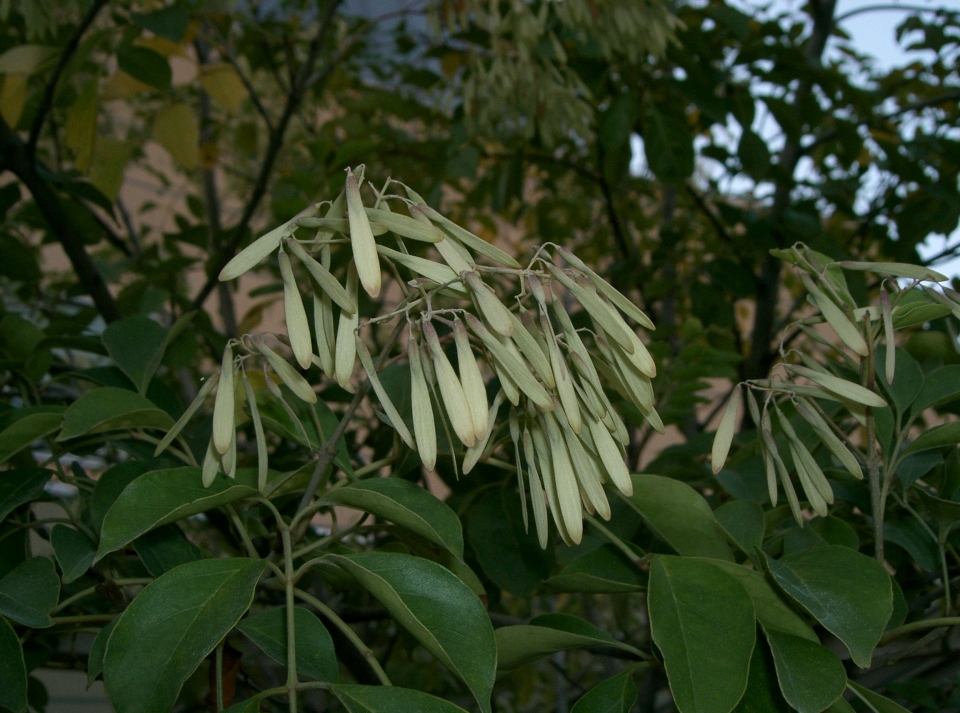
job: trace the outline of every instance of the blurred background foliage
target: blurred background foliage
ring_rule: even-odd
[[[6,0],[0,2],[0,264],[3,408],[71,401],[89,383],[112,384],[96,334],[118,318],[147,314],[167,326],[190,310],[201,310],[168,350],[151,399],[177,416],[230,335],[277,328],[282,287],[275,263],[232,286],[215,282],[221,267],[255,235],[340,190],[345,167],[365,162],[369,176],[392,176],[416,188],[446,215],[521,256],[543,240],[568,246],[643,308],[659,327],[650,346],[658,361],[657,408],[670,428],[662,441],[629,408],[631,467],[688,481],[717,504],[730,497],[763,500],[755,481],[732,470],[713,478],[704,463],[719,384],[768,374],[779,347],[799,337],[781,330],[806,309],[802,287],[769,252],[800,240],[832,258],[939,264],[960,252],[957,245],[921,260],[918,246],[956,229],[960,212],[960,14],[943,3],[904,7],[896,38],[910,59],[896,66],[861,53],[845,31],[843,3],[634,2],[627,0],[397,2]],[[602,543],[589,533],[580,548],[541,552],[522,531],[515,497],[503,497],[500,471],[482,466],[465,479],[438,468],[465,523],[469,562],[481,573],[494,621],[513,623],[550,610],[574,611],[619,636],[643,643],[645,616],[629,595],[553,594],[541,581]],[[591,686],[619,670],[616,661],[568,651],[501,681],[496,697],[501,710],[564,710]],[[453,682],[388,621],[359,606],[352,615],[396,682],[444,695]],[[906,678],[902,667],[876,681],[917,711],[957,710],[957,663],[935,658],[924,676]],[[955,336],[942,318],[916,328],[905,347],[922,364],[958,364]],[[391,433],[373,417],[348,435],[350,451],[372,462],[390,448]],[[620,537],[659,551],[637,516],[621,506],[611,525]],[[667,710],[663,672],[644,672],[639,711]],[[904,601],[921,608],[933,581],[919,568]],[[329,385],[320,395],[334,405],[347,395]],[[850,283],[854,296],[866,295],[876,285]]]

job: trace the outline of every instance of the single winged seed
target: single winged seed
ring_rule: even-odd
[[[505,266],[516,269],[521,267],[517,261],[505,252],[458,225],[424,203],[420,202],[415,207],[421,211],[433,222],[439,226],[442,230],[475,252],[484,256],[493,261]]]
[[[950,280],[947,276],[928,268],[916,265],[900,263],[840,261],[836,264],[845,269],[857,271],[866,271],[911,279],[939,282],[944,282]]]
[[[843,342],[852,350],[862,356],[868,356],[869,350],[865,340],[856,325],[850,321],[842,309],[833,302],[825,293],[821,291],[805,273],[801,273],[801,280],[806,288],[813,298],[824,317]]]
[[[547,499],[540,478],[536,463],[533,442],[528,429],[524,427],[522,434],[523,451],[527,467],[527,473],[533,513],[539,543],[542,549],[546,549],[548,542]]]
[[[587,424],[595,445],[597,453],[610,479],[614,484],[625,496],[630,497],[633,493],[632,481],[620,450],[609,431],[601,422],[588,418]]]
[[[445,354],[435,329],[430,322],[423,322],[422,329],[425,340],[430,350],[440,392],[451,426],[457,436],[466,447],[472,446],[476,439],[476,430],[472,421],[468,404],[460,381]]]
[[[576,477],[563,435],[559,425],[553,414],[548,412],[542,416],[549,445],[549,449],[556,485],[558,502],[564,525],[572,541],[577,545],[581,541],[583,529],[582,522],[582,502]]]
[[[486,285],[475,271],[464,272],[461,276],[469,288],[481,313],[494,330],[500,334],[508,337],[513,335],[514,327],[510,312],[497,297],[494,291]]]
[[[526,278],[530,291],[534,298],[540,305],[544,305],[547,303],[548,295],[539,279],[533,274],[528,274]]]
[[[539,424],[535,423],[531,427],[531,433],[535,448],[540,472],[548,505],[553,519],[559,533],[565,544],[569,546],[575,544],[566,528],[560,507],[550,447],[542,428]]]
[[[356,312],[357,306],[353,298],[326,267],[309,255],[297,241],[293,240],[287,242],[290,250],[308,271],[320,287],[323,293],[327,295],[343,310],[352,314]]]
[[[582,418],[570,368],[564,359],[558,344],[547,314],[542,312],[540,316],[542,330],[546,336],[552,372],[561,406],[572,429],[578,435],[582,429]]]
[[[241,377],[247,402],[254,428],[258,459],[258,488],[261,493],[265,491],[267,482],[268,470],[268,453],[262,421],[260,417],[256,397],[245,371],[241,370]]]
[[[519,420],[516,409],[512,407],[509,411],[509,430],[514,449],[515,467],[516,471],[521,504],[521,509],[525,532],[529,532],[529,522],[526,498],[523,465],[521,460],[520,445],[520,431]]]
[[[859,463],[856,458],[839,439],[826,421],[808,401],[802,397],[795,400],[795,406],[798,412],[811,426],[822,442],[833,455],[839,460],[846,470],[859,479],[863,479],[863,473]]]
[[[155,449],[154,457],[160,455],[173,441],[179,434],[194,415],[209,395],[217,381],[210,376],[203,383],[194,400],[174,425],[167,433]]]
[[[334,365],[335,377],[339,385],[353,394],[354,390],[351,380],[356,360],[356,343],[354,335],[359,323],[359,313],[357,312],[352,315],[341,311],[338,324]],[[358,274],[355,263],[351,263],[348,269],[346,284],[346,289],[351,296],[356,296],[357,292]]]
[[[806,469],[806,465],[802,456],[798,451],[792,440],[789,445],[789,449],[793,460],[798,479],[811,506],[818,515],[825,516],[828,514],[827,504],[816,487],[814,485],[809,474]]]
[[[408,356],[411,372],[411,402],[413,418],[415,442],[423,465],[430,471],[434,471],[437,455],[437,444],[436,429],[428,385],[424,374],[419,345],[411,333],[408,339]]]
[[[434,261],[393,250],[384,246],[377,245],[377,250],[383,256],[405,267],[435,283],[447,285],[451,289],[466,294],[467,290],[459,280],[457,273],[449,266]]]
[[[435,246],[444,261],[453,270],[455,274],[460,275],[465,272],[472,271],[475,265],[471,260],[467,260],[456,248],[453,240],[449,238],[445,239],[435,244]]]
[[[513,325],[513,333],[512,338],[520,351],[533,368],[537,375],[548,388],[555,388],[555,382],[549,359],[530,330],[535,329],[530,312],[522,312],[523,321],[511,312],[509,312]]]
[[[748,386],[746,386],[747,404],[752,419],[757,427],[759,428],[761,424],[761,417],[758,403],[753,393],[752,389]]]
[[[375,298],[379,296],[381,285],[381,271],[373,233],[363,205],[358,182],[352,171],[348,167],[345,188],[348,218],[350,227],[350,237],[354,260],[361,285],[370,297]]]
[[[416,450],[415,442],[409,430],[383,386],[376,371],[375,366],[369,351],[359,335],[355,334],[356,350],[362,367],[366,373],[372,387],[383,407],[388,420],[403,442],[412,450]]]
[[[335,338],[335,329],[333,325],[333,316],[332,303],[327,295],[318,296],[315,292],[312,294],[313,304],[314,330],[316,336],[317,356],[317,362],[323,372],[328,376],[332,376],[334,372]]]
[[[308,369],[312,362],[312,339],[306,313],[296,281],[294,277],[290,261],[282,246],[278,254],[278,259],[283,286],[284,300],[284,310],[287,327],[287,332],[294,355],[301,368]]]
[[[634,345],[630,337],[630,331],[617,313],[608,306],[599,296],[592,286],[586,287],[576,282],[551,263],[546,263],[547,268],[555,278],[569,290],[593,319],[599,324],[601,329],[615,342],[628,353],[632,353]]]
[[[789,365],[788,368],[798,374],[807,378],[844,399],[870,407],[882,408],[888,405],[886,401],[878,395],[862,386],[829,374],[825,374],[806,367],[795,365]]]
[[[735,434],[740,398],[740,385],[735,385],[714,437],[711,455],[713,473],[717,475],[723,467],[729,452]]]
[[[468,334],[461,320],[455,318],[454,325],[454,337],[457,350],[458,364],[458,369],[462,386],[469,405],[471,419],[474,423],[475,435],[477,439],[483,439],[488,430],[487,413],[488,405],[485,385],[475,356],[470,346]]]
[[[220,469],[220,457],[211,439],[207,448],[202,466],[202,484],[204,488],[210,487]]]
[[[264,343],[262,339],[253,340],[253,345],[266,359],[273,370],[290,390],[301,400],[311,404],[316,403],[317,397],[313,389],[303,376],[298,372],[285,360]],[[268,386],[273,383],[271,379],[267,379]]]
[[[896,346],[891,307],[889,299],[886,290],[881,288],[880,295],[881,307],[883,319],[884,341],[886,346],[885,363],[885,377],[888,384],[892,384],[895,378],[896,364]]]
[[[505,392],[501,388],[498,392],[486,416],[489,426],[487,431],[482,438],[478,438],[474,445],[466,449],[462,465],[464,475],[466,475],[472,470],[482,457],[486,450],[493,436],[495,430],[496,417],[502,404],[506,398]]]
[[[791,452],[799,478],[811,504],[818,513],[824,516],[826,504],[833,502],[833,493],[822,472],[812,455],[799,438],[789,420],[775,402],[774,403],[780,425],[790,444]],[[822,505],[817,505],[818,501],[823,501]]]
[[[234,479],[236,474],[237,460],[236,434],[235,430],[232,434],[229,446],[227,450],[221,457],[221,464],[225,473],[230,479]]]
[[[520,393],[519,389],[514,381],[498,363],[494,360],[493,367],[502,389],[505,393],[506,397],[513,406],[518,406],[520,402]]]
[[[297,414],[285,399],[282,392],[277,384],[265,373],[264,378],[268,390],[281,406],[296,428],[297,433],[300,437],[304,445],[311,446],[311,441],[301,420]]]
[[[444,239],[444,235],[434,226],[407,216],[376,208],[365,208],[366,213],[369,219],[379,224],[403,237],[422,242],[436,243]]]
[[[256,240],[231,259],[220,273],[218,278],[221,282],[235,279],[249,270],[278,248],[282,239],[292,234],[298,225],[297,221],[302,217],[314,215],[319,209],[320,203],[306,209],[289,221],[275,228]]]
[[[769,497],[771,502],[771,507],[776,507],[778,500],[778,495],[777,478],[773,456],[766,447],[765,443],[761,438],[761,449],[764,465]]]
[[[649,317],[625,296],[604,280],[594,271],[565,247],[559,247],[559,253],[568,263],[588,276],[598,291],[608,298],[622,312],[645,328],[654,330],[655,327]]]
[[[603,519],[609,520],[611,516],[610,505],[602,486],[603,477],[595,461],[588,455],[579,438],[573,431],[565,420],[560,409],[555,409],[554,413],[558,419],[575,474],[586,499]]]
[[[224,351],[213,415],[213,443],[218,453],[222,455],[228,450],[235,426],[234,373],[233,354],[232,347],[228,344]]]

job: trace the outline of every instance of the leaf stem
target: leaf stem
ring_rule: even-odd
[[[645,555],[643,553],[639,554],[614,534],[594,517],[585,513],[584,518],[588,523],[606,537],[608,541],[624,553],[631,562],[639,567],[641,566],[641,561]]]
[[[297,679],[295,608],[294,589],[295,585],[294,576],[293,554],[290,530],[285,524],[280,528],[283,545],[284,557],[284,580],[286,604],[287,667],[287,679],[286,683],[290,713],[297,713]]]
[[[216,694],[216,707],[217,713],[223,711],[224,705],[223,682],[223,653],[225,640],[221,640],[217,646],[215,652],[215,672]]]
[[[97,592],[97,587],[95,586],[83,590],[73,595],[61,602],[52,610],[51,615],[59,612],[78,601]],[[130,578],[128,579],[121,579],[113,580],[113,583],[119,586],[123,586],[146,585],[152,582],[153,578]]]
[[[960,617],[942,617],[944,618],[927,619],[909,623],[893,629],[885,633],[879,641],[878,646],[882,646],[896,639],[913,632],[944,627],[960,626]]]

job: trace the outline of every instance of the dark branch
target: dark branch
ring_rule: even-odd
[[[40,212],[45,218],[53,234],[61,244],[83,288],[92,299],[98,311],[108,323],[121,318],[120,311],[103,278],[97,270],[85,248],[83,237],[66,212],[60,199],[50,184],[38,174],[33,156],[29,154],[27,147],[4,120],[0,117],[0,171],[8,169],[18,177],[31,193]]]
[[[82,36],[93,22],[100,11],[106,4],[107,0],[93,0],[86,13],[68,40],[60,56],[58,63],[46,85],[32,125],[26,147],[27,154],[31,157],[35,155],[37,142],[47,116],[51,110],[59,79],[78,48]]]

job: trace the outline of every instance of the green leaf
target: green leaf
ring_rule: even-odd
[[[180,3],[175,3],[169,6],[147,13],[131,12],[130,17],[133,22],[158,36],[176,43],[180,42],[186,32],[189,22],[189,17],[186,7]]]
[[[714,560],[703,559],[703,561],[721,569],[735,578],[749,594],[754,605],[757,619],[765,632],[778,632],[787,633],[819,644],[819,640],[813,630],[794,609],[790,607],[761,573],[738,564]]]
[[[142,428],[149,429],[169,429],[174,423],[170,415],[156,406],[148,399],[132,391],[115,387],[106,387],[92,390],[70,405],[63,416],[63,428],[57,440],[62,441],[88,434],[105,432],[113,430]]]
[[[846,686],[846,672],[840,659],[833,653],[819,644],[781,632],[767,632],[767,638],[774,660],[781,691],[787,702],[800,713],[819,713],[841,696]]]
[[[755,550],[761,547],[765,531],[765,524],[763,510],[757,503],[744,500],[732,500],[718,507],[713,513],[716,520],[734,543],[746,554],[752,558],[755,554]]]
[[[918,414],[930,407],[960,399],[960,365],[948,365],[939,368],[925,375],[923,385],[916,397],[913,404],[912,411]]]
[[[209,653],[235,625],[251,604],[257,583],[266,565],[261,561],[244,558],[202,560],[185,564],[165,574],[144,588],[120,617],[107,643],[104,665],[104,680],[107,694],[115,713],[167,713],[174,705],[182,685]]]
[[[633,646],[615,639],[607,633],[578,617],[557,613],[534,618],[530,624],[502,627],[496,630],[496,637],[498,653],[497,667],[501,670],[509,670],[556,652],[576,648],[616,649],[627,652],[638,658],[642,657],[641,652]]]
[[[101,335],[101,339],[113,361],[133,383],[141,395],[145,395],[151,380],[162,360],[166,346],[166,338],[167,330],[153,320],[142,316],[135,316],[110,323]]]
[[[344,487],[329,491],[323,496],[325,500],[340,505],[365,511],[411,530],[462,559],[463,555],[463,536],[460,522],[455,512],[428,491],[406,480],[395,478],[374,478],[353,483]]]
[[[886,383],[885,372],[886,345],[880,345],[875,356],[877,378],[900,414],[906,414],[922,389],[924,382],[924,375],[919,365],[913,357],[903,348],[896,348],[896,366],[893,384]]]
[[[66,584],[75,580],[84,574],[91,566],[96,550],[96,545],[83,533],[73,528],[63,524],[57,524],[51,531],[50,541],[62,572],[62,581]]]
[[[929,572],[935,571],[940,566],[938,545],[936,541],[917,520],[912,517],[904,517],[902,518],[892,518],[884,523],[883,531],[885,540],[896,544],[903,548],[921,568]]]
[[[490,699],[496,670],[497,652],[492,625],[480,600],[460,579],[438,564],[410,555],[385,552],[370,552],[353,555],[328,555],[325,559],[342,567],[387,608],[393,617],[412,634],[431,653],[461,679],[473,693],[482,711],[490,713]]]
[[[932,448],[939,448],[960,443],[960,421],[955,421],[925,430],[911,443],[903,451],[903,456]]]
[[[286,386],[281,384],[280,388],[287,403],[297,415],[306,431],[308,440],[305,441],[301,431],[274,397],[266,389],[257,393],[257,401],[264,427],[275,432],[287,439],[308,447],[316,452],[321,446],[321,440],[317,435],[310,412],[311,405],[304,402],[294,396]],[[318,399],[312,406],[322,429],[324,442],[331,437],[339,423],[339,419],[322,400]],[[351,477],[354,473],[345,439],[341,437],[334,463]]]
[[[687,484],[670,478],[646,474],[633,474],[632,478],[634,490],[632,497],[622,496],[645,520],[652,529],[681,555],[709,557],[733,562],[734,558],[723,530],[717,522],[711,509],[703,497]]]
[[[171,85],[172,73],[170,65],[166,58],[154,51],[145,47],[129,45],[122,45],[116,53],[119,68],[136,79],[161,91],[167,90]]]
[[[17,419],[5,427],[0,434],[0,464],[4,463],[17,453],[34,443],[55,433],[60,427],[65,408],[61,407],[36,406],[17,409]]]
[[[661,651],[674,700],[681,713],[728,713],[738,702],[746,689],[751,657],[756,641],[755,611],[751,598],[737,580],[719,568],[703,560],[669,556],[660,556],[654,559],[650,573],[648,603],[652,637]]]
[[[147,472],[148,465],[140,461],[131,460],[114,466],[105,471],[97,481],[91,501],[90,510],[91,520],[95,529],[99,533],[102,527],[104,517],[125,488],[138,477]]]
[[[354,685],[330,685],[329,690],[336,696],[349,713],[410,713],[414,711],[418,713],[466,713],[462,708],[442,699],[416,690],[394,687]]]
[[[854,709],[852,705],[842,698],[838,698],[829,708],[827,708],[825,713],[856,713],[856,709]]]
[[[102,559],[106,554],[118,550],[150,530],[240,499],[257,495],[256,488],[228,479],[224,476],[218,476],[209,488],[204,488],[201,479],[201,469],[194,466],[149,472],[139,477],[126,487],[111,507],[104,518],[99,547],[95,561]]]
[[[931,515],[938,525],[938,535],[941,545],[945,542],[950,532],[960,524],[960,502],[955,502],[936,497],[922,490],[916,489],[925,510]]]
[[[575,559],[562,569],[559,574],[545,581],[544,585],[555,591],[564,592],[607,593],[630,593],[642,591],[646,585],[645,577],[641,576],[641,570],[626,558],[624,554],[612,545],[606,544]]]
[[[328,631],[313,612],[296,606],[294,612],[297,673],[319,681],[336,683],[339,679],[339,669],[332,639]],[[287,661],[286,608],[273,608],[243,619],[237,628],[271,658],[286,667]]]
[[[9,470],[0,472],[0,521],[4,520],[14,509],[37,498],[43,493],[44,487],[53,474],[50,470],[39,468]]]
[[[22,647],[16,634],[6,618],[0,617],[0,706],[17,713],[27,707],[27,676]]]
[[[634,667],[610,678],[594,687],[580,698],[572,709],[570,713],[630,713],[639,696],[638,690],[633,680]]]
[[[107,643],[115,625],[119,620],[119,616],[112,620],[98,632],[91,646],[88,656],[87,679],[87,686],[88,690],[92,683],[103,673],[104,657]]]
[[[500,588],[516,596],[523,597],[531,596],[539,587],[542,580],[549,575],[553,563],[540,547],[534,531],[524,532],[519,500],[515,491],[498,488],[488,490],[478,497],[469,511],[467,523],[470,544],[484,573]]]
[[[644,120],[644,148],[650,169],[660,180],[667,182],[676,182],[684,180],[691,175],[694,165],[694,155],[693,140],[686,118],[682,112],[675,112],[673,116],[665,114],[657,107],[655,102],[647,102]]]
[[[737,152],[743,170],[755,180],[763,180],[771,168],[771,155],[765,141],[754,132],[746,128],[741,136]]]
[[[157,577],[180,565],[201,559],[200,550],[188,540],[179,526],[174,523],[169,523],[144,534],[133,541],[133,545],[143,564],[152,576]]]
[[[749,678],[746,691],[732,713],[790,713],[791,709],[782,698],[776,678],[772,658],[762,644],[762,641],[758,641],[751,658]]]
[[[44,628],[54,625],[49,613],[59,601],[60,584],[53,561],[46,557],[33,557],[24,561],[0,580],[0,614],[26,626],[34,628]]]
[[[877,713],[908,713],[907,709],[883,696],[872,691],[852,681],[848,681],[847,684],[854,693]]]
[[[769,569],[779,586],[830,631],[846,644],[855,663],[862,667],[869,667],[872,653],[892,612],[892,591],[889,577],[883,566],[871,558],[842,546],[832,545],[787,555],[779,560],[768,559]]]

